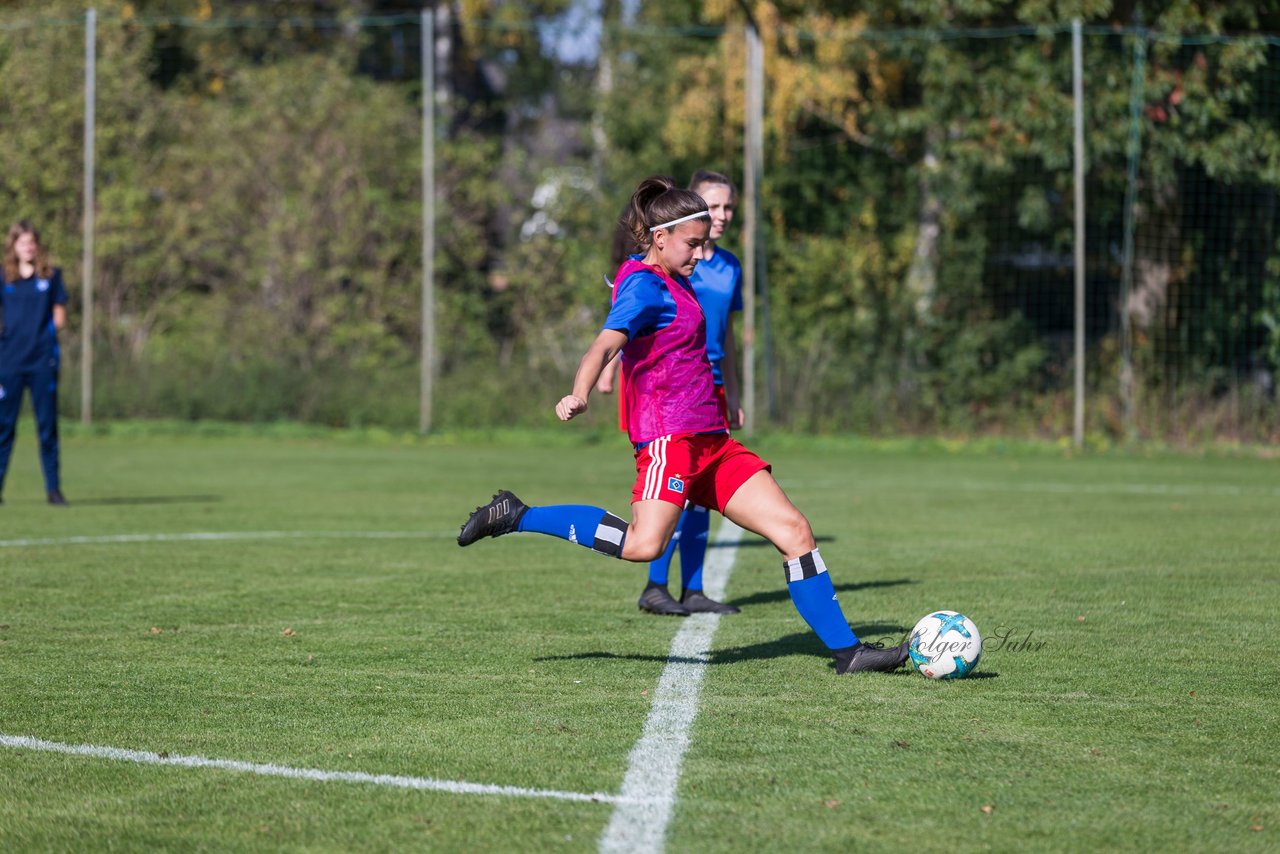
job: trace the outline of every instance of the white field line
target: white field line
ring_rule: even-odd
[[[926,489],[937,491],[1086,495],[1121,495],[1195,497],[1202,496],[1249,496],[1280,497],[1280,487],[1268,487],[1261,485],[1210,484],[1111,483],[1030,482],[1020,483],[1009,483],[978,481],[956,481],[940,480],[922,487],[913,486],[912,489]],[[783,480],[785,488],[849,488],[849,481],[827,480]]]
[[[1035,482],[1006,484],[978,481],[961,481],[953,484],[942,483],[937,486],[943,489],[950,487],[963,491],[1100,495],[1181,496],[1185,497],[1208,496],[1280,496],[1280,488],[1226,484],[1099,483],[1092,484],[1053,482]]]
[[[456,537],[456,533],[422,531],[243,531],[239,532],[188,532],[184,533],[97,535],[0,540],[0,548],[96,544],[186,542],[195,541],[226,541],[316,539],[439,539]]]
[[[685,619],[672,645],[642,736],[633,749],[620,795],[577,793],[392,775],[312,769],[191,756],[165,754],[94,745],[73,745],[0,733],[0,747],[60,753],[147,764],[219,769],[260,775],[328,782],[344,782],[462,794],[494,795],[608,803],[617,805],[600,841],[601,852],[660,852],[664,845],[666,829],[672,815],[681,766],[698,703],[698,696],[719,615],[697,614]],[[434,532],[333,532],[265,531],[261,532],[211,532],[93,536],[0,541],[0,547],[63,544],[328,538],[439,538],[456,536]],[[704,590],[711,599],[722,599],[743,530],[723,519],[716,538],[717,549],[709,550],[704,572]]]
[[[76,745],[47,741],[29,737],[0,734],[0,747],[48,752],[153,765],[163,765],[190,768],[210,768],[266,776],[321,782],[344,782],[405,789],[437,791],[455,794],[503,796],[585,802],[618,803],[619,796],[600,793],[593,794],[433,779],[429,778],[303,768],[191,756],[166,754],[92,745]]]
[[[673,812],[683,757],[689,744],[690,731],[697,712],[699,693],[719,615],[695,614],[685,619],[671,646],[669,660],[659,680],[650,714],[640,739],[633,748],[617,805],[599,843],[599,852],[662,852],[666,831]],[[704,571],[704,591],[711,599],[722,599],[743,530],[725,518],[717,534],[716,543],[721,548],[709,549]]]

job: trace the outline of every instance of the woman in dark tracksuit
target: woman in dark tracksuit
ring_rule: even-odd
[[[3,270],[0,280],[0,491],[3,485],[14,442],[24,389],[30,389],[38,429],[41,460],[48,500],[52,505],[67,505],[60,488],[59,451],[57,415],[57,390],[60,356],[56,333],[65,325],[67,297],[60,270],[49,265],[47,253],[32,225],[25,220],[11,225],[6,236]]]

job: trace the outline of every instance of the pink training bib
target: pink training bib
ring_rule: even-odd
[[[704,316],[693,289],[685,279],[672,279],[659,267],[652,267],[629,258],[618,270],[613,291],[615,301],[625,278],[645,271],[657,275],[676,302],[676,318],[671,324],[651,335],[638,336],[623,347],[621,356],[624,402],[627,414],[628,434],[632,443],[642,443],[677,433],[706,433],[728,429],[716,392],[711,367],[706,354]]]

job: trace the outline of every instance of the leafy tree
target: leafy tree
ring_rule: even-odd
[[[739,0],[604,1],[598,52],[553,35],[589,7],[568,1],[438,0],[434,93],[419,92],[417,8],[387,2],[104,0],[99,8],[97,271],[100,412],[413,424],[417,393],[420,104],[428,96],[439,113],[437,264],[442,426],[538,420],[601,321],[613,219],[639,177],[709,166],[741,176],[745,17]],[[1070,17],[1085,19],[1091,359],[1098,387],[1117,372],[1122,250],[1131,227],[1134,281],[1128,298],[1139,378],[1147,388],[1233,394],[1247,373],[1276,368],[1279,145],[1274,41],[1221,34],[1268,31],[1280,24],[1275,4],[1018,0],[900,0],[879,4],[750,0],[767,58],[765,221],[780,417],[797,428],[878,430],[1055,427],[1071,332],[1072,183]],[[0,190],[9,214],[37,219],[74,285],[80,253],[83,1],[0,5],[0,114],[9,116],[0,150]],[[1140,141],[1135,206],[1127,209],[1133,117]]]
[[[1003,415],[994,402],[1016,400],[1007,389],[1035,388],[1048,364],[1031,328],[1070,330],[1070,316],[1055,296],[1070,280],[1048,262],[1031,282],[1008,264],[1026,264],[1031,248],[1045,259],[1068,258],[1071,242],[1071,70],[1067,21],[1077,15],[1089,23],[1133,28],[1144,24],[1136,6],[1106,2],[903,2],[868,7],[858,4],[760,2],[748,4],[764,38],[769,74],[766,208],[772,233],[771,279],[778,301],[778,339],[798,343],[821,337],[826,358],[777,358],[793,364],[783,388],[807,387],[825,369],[832,380],[901,388],[899,405],[972,426],[964,412]],[[1184,307],[1172,322],[1178,335],[1212,341],[1256,311],[1259,275],[1213,261],[1229,249],[1210,240],[1216,229],[1204,222],[1185,234],[1181,189],[1200,172],[1212,185],[1273,180],[1274,113],[1258,101],[1266,53],[1261,40],[1236,39],[1207,51],[1189,46],[1178,34],[1247,30],[1275,22],[1275,9],[1246,3],[1200,4],[1173,2],[1144,7],[1149,25],[1167,35],[1154,40],[1143,83],[1142,184],[1137,220],[1138,295],[1163,277],[1178,287],[1154,301],[1161,307],[1247,277],[1250,295],[1224,290],[1218,314]],[[1091,31],[1086,43],[1090,231],[1120,240],[1123,232],[1134,36],[1103,36]],[[687,158],[720,159],[738,143],[713,134],[687,134],[687,127],[737,127],[741,31],[730,25],[714,49],[681,56],[667,95],[675,104],[664,126],[664,140]],[[879,258],[894,258],[874,287],[849,295],[847,309],[815,317],[791,307],[825,305],[842,268],[866,269]],[[804,282],[788,281],[805,264],[780,257],[801,247],[812,256],[816,225],[842,248]],[[877,364],[847,358],[856,351],[831,342],[869,336],[898,354]],[[1114,303],[1119,266],[1098,248],[1089,265],[1113,277],[1110,295],[1095,291],[1093,303]],[[706,5],[707,20],[727,25],[742,19],[737,4],[725,1]],[[1091,319],[1091,338],[1116,329],[1116,318]],[[1211,285],[1195,281],[1202,265],[1227,277]],[[968,29],[1019,27],[999,37]],[[1206,353],[1219,365],[1225,356],[1210,346]],[[1219,216],[1235,217],[1228,203],[1218,208]]]

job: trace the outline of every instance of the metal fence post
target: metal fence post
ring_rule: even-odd
[[[419,431],[426,434],[432,429],[435,368],[434,230],[435,213],[434,146],[435,129],[434,118],[435,86],[434,77],[434,23],[432,9],[422,9],[420,22],[422,98],[422,285],[420,422]]]
[[[1074,360],[1075,386],[1073,438],[1075,447],[1082,448],[1084,439],[1085,345],[1085,195],[1084,175],[1086,169],[1083,124],[1082,44],[1081,20],[1075,18],[1072,23],[1074,145],[1074,174],[1075,224],[1074,237],[1075,323]]]
[[[741,395],[744,412],[743,432],[751,433],[756,423],[756,344],[757,322],[756,301],[762,280],[759,199],[762,164],[763,86],[763,49],[754,20],[748,15],[746,30],[746,124],[744,136],[744,193],[743,204],[745,215],[743,247],[744,351]]]
[[[81,423],[88,425],[92,420],[93,333],[93,287],[95,212],[95,175],[96,33],[96,9],[90,8],[86,13],[85,54],[85,92],[83,158],[84,164],[82,274],[82,314],[81,395]]]

